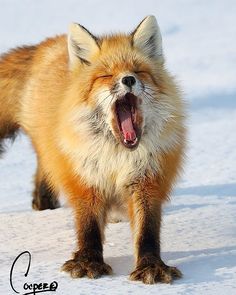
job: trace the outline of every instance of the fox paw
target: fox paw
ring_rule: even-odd
[[[108,264],[104,263],[102,258],[100,261],[88,259],[83,255],[80,259],[80,256],[76,255],[77,257],[73,259],[66,261],[62,267],[62,271],[68,272],[72,278],[80,278],[86,276],[92,279],[95,279],[100,277],[103,275],[108,275],[112,274],[112,269]]]
[[[137,266],[135,270],[130,274],[130,280],[139,281],[141,281],[146,284],[152,284],[160,282],[161,283],[171,283],[173,280],[178,279],[182,277],[182,273],[175,267],[168,266],[161,262],[155,262],[153,263],[145,264],[141,264]]]

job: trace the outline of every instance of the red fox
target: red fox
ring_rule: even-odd
[[[129,218],[133,234],[135,253],[135,268],[130,275],[130,280],[138,280],[149,285],[158,282],[170,283],[181,276],[181,272],[175,267],[167,266],[162,260],[160,254],[160,233],[162,205],[169,197],[172,188],[182,167],[185,147],[185,110],[184,103],[177,85],[165,67],[160,30],[155,17],[147,16],[131,34],[114,34],[96,37],[80,24],[71,24],[68,36],[63,35],[48,39],[35,46],[22,47],[11,50],[0,58],[0,129],[1,151],[4,151],[3,140],[14,136],[20,128],[30,137],[37,156],[38,164],[35,180],[35,190],[33,194],[33,208],[39,210],[55,208],[59,206],[57,195],[62,191],[75,212],[78,246],[71,260],[67,261],[62,268],[74,278],[86,276],[94,278],[113,273],[111,267],[104,262],[103,255],[104,229],[109,211],[114,208],[121,209]]]

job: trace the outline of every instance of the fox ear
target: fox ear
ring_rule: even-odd
[[[133,45],[137,48],[141,50],[150,57],[152,57],[163,58],[162,49],[162,39],[159,27],[156,19],[155,16],[150,15],[145,18],[138,26],[132,34],[133,38]]]
[[[97,38],[90,33],[89,31],[79,24],[74,23],[70,25],[68,37],[68,47],[70,66],[74,66],[79,61],[88,65],[90,64],[90,59],[91,55],[95,53],[99,50],[99,46],[97,42]]]

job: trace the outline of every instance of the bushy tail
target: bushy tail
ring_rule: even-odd
[[[14,49],[0,57],[0,154],[4,151],[4,147],[3,143],[4,139],[14,139],[20,127],[19,117],[18,115],[20,111],[20,101],[23,94],[25,83],[28,78],[30,74],[30,70],[36,47],[32,46]]]

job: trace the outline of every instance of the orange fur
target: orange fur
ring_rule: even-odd
[[[123,208],[129,206],[129,216],[134,230],[137,264],[142,264],[143,255],[142,236],[147,230],[148,219],[152,224],[151,230],[159,237],[161,204],[167,200],[181,168],[185,145],[184,106],[177,86],[164,67],[163,60],[151,58],[134,45],[135,31],[132,35],[121,34],[104,37],[92,42],[98,49],[91,52],[87,61],[82,59],[69,67],[68,43],[65,35],[49,39],[35,46],[16,49],[0,58],[0,125],[0,139],[8,136],[11,130],[22,128],[30,138],[37,154],[39,165],[36,183],[46,178],[48,184],[54,192],[64,192],[75,211],[77,229],[79,233],[79,252],[91,246],[86,241],[86,232],[92,232],[98,223],[98,239],[103,240],[103,230],[106,223],[107,213],[115,204]],[[123,75],[131,75],[138,81],[153,91],[142,98],[138,96],[136,119],[137,124],[142,132],[139,146],[134,150],[128,150],[120,143],[118,123],[115,119],[115,104],[103,106],[103,113],[95,112],[106,100],[98,97],[116,85]],[[91,126],[96,129],[99,116],[112,117],[95,132],[91,131]],[[139,279],[149,283],[149,279],[132,274],[132,279]],[[92,126],[90,115],[92,113],[97,121]],[[157,128],[157,141],[155,137],[155,131],[149,135],[151,128]],[[66,268],[73,272],[73,263]],[[107,139],[103,139],[102,132],[106,132]],[[158,124],[154,126],[148,120],[152,120]],[[152,113],[152,108],[156,108],[156,114]],[[105,113],[109,111],[109,116]]]

